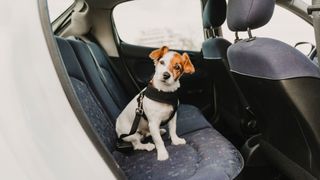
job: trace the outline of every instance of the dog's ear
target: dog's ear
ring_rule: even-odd
[[[162,47],[153,51],[149,54],[149,57],[155,62],[156,62],[169,51],[169,48],[166,46],[162,46]]]
[[[184,73],[186,73],[191,74],[195,72],[195,69],[190,59],[188,54],[187,53],[183,53],[182,58],[183,56],[184,61],[183,70],[184,68]]]

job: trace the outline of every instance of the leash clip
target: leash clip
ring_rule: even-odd
[[[139,107],[137,108],[136,109],[136,114],[141,115],[143,115],[143,109]]]
[[[141,116],[142,116],[144,112],[143,109],[143,100],[144,94],[142,93],[141,92],[137,100],[138,102],[138,107],[136,109],[136,114],[140,115]]]

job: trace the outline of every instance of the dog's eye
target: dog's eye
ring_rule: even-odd
[[[164,61],[162,60],[158,62],[162,65],[164,65]]]
[[[180,65],[179,64],[175,64],[174,69],[179,70],[180,70]]]

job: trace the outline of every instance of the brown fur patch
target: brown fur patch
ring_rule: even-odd
[[[170,61],[169,68],[169,70],[173,75],[174,80],[176,80],[182,75],[184,71],[184,67],[183,66],[184,64],[184,60],[180,54],[176,53],[175,53]]]
[[[175,53],[170,61],[169,67],[169,71],[173,74],[174,81],[175,80],[179,79],[182,74],[185,73],[191,74],[194,73],[195,70],[193,65],[187,53],[183,53],[183,55],[178,54],[180,53]]]
[[[157,61],[166,54],[169,50],[170,49],[166,46],[162,46],[162,47],[153,51],[149,54],[149,57],[154,61],[155,65]]]
[[[185,62],[183,66],[184,68],[184,73],[186,73],[191,74],[195,72],[195,69],[190,59],[188,54],[187,53],[183,53],[182,58],[183,56],[184,62]]]

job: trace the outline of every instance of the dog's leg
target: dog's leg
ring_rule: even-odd
[[[133,146],[134,150],[143,150],[152,151],[155,147],[155,145],[151,143],[142,144],[141,141],[143,139],[143,135],[139,134],[140,133],[136,133],[132,135],[127,137],[123,138],[124,141],[131,142]]]
[[[173,118],[168,122],[169,132],[169,134],[171,138],[172,144],[176,145],[185,144],[186,144],[186,142],[184,138],[179,138],[176,133],[176,124],[177,114],[175,114]]]
[[[166,129],[161,128],[160,131],[161,136],[165,134],[167,132]],[[145,137],[147,137],[151,136],[150,130],[148,133],[146,133]]]
[[[160,134],[160,127],[159,129],[160,124],[155,122],[162,122],[160,121],[153,121],[149,120],[149,127],[151,135],[156,147],[157,151],[157,158],[160,162],[161,161],[168,159],[169,157],[168,153],[164,145],[164,143]]]

